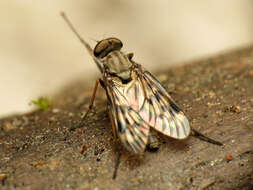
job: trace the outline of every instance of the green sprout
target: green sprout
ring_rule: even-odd
[[[44,111],[48,109],[51,105],[52,103],[49,99],[44,97],[41,97],[36,100],[32,100],[31,103],[35,105],[40,109]]]

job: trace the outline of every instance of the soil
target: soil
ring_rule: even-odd
[[[253,189],[253,46],[178,66],[174,66],[161,72],[154,72],[157,77],[186,114],[190,121],[192,127],[209,137],[222,142],[223,146],[214,145],[190,136],[187,140],[177,140],[158,134],[161,144],[159,150],[155,152],[146,152],[142,155],[134,155],[129,153],[119,144],[119,150],[115,151],[115,145],[110,122],[107,112],[107,104],[103,89],[99,89],[94,108],[85,120],[81,123],[81,118],[87,109],[92,92],[91,81],[83,80],[70,84],[53,98],[53,105],[45,111],[38,110],[22,115],[13,115],[0,120],[0,190],[19,189],[25,190],[50,189],[65,189],[96,190],[111,189],[138,190],[143,189],[147,190],[164,189],[180,190],[187,189],[241,189]],[[120,149],[121,155],[117,179],[112,179],[117,153]]]

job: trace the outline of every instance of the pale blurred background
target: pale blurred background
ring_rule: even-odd
[[[166,68],[170,65],[187,62],[221,52],[253,44],[253,0],[197,0],[193,1],[185,0],[178,1],[174,0],[74,0],[45,0],[41,1],[23,0],[0,0],[0,106],[0,116],[30,110],[29,101],[43,95],[52,95],[64,86],[78,79],[96,75],[99,76],[99,72],[87,53],[59,15],[60,11],[64,10],[80,33],[93,47],[96,43],[93,39],[100,40],[107,37],[117,37],[124,42],[124,52],[135,52],[134,60],[142,64],[150,71]]]

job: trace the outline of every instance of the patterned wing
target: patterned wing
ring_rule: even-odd
[[[147,71],[136,71],[142,73],[136,74],[135,80],[133,80],[126,85],[122,85],[118,80],[110,80],[110,85],[109,82],[106,86],[107,95],[109,99],[117,133],[122,142],[127,149],[132,152],[139,153],[144,151],[147,143],[150,127],[152,127],[158,131],[168,136],[178,139],[183,139],[189,136],[190,132],[190,126],[188,120],[182,111],[178,107],[173,100],[159,82]]]
[[[140,116],[147,122],[148,122],[150,126],[162,133],[173,138],[179,139],[183,139],[188,137],[191,131],[190,127],[189,122],[182,110],[178,107],[170,96],[160,83],[152,74],[147,71],[143,71],[142,78],[143,89],[145,89],[146,96],[147,98],[144,102],[143,107],[139,111]]]
[[[140,153],[144,151],[148,140],[150,126],[146,123],[134,109],[130,106],[129,101],[130,96],[126,97],[127,89],[128,88],[117,85],[115,82],[113,85],[107,85],[107,95],[109,99],[115,127],[116,127],[117,133],[121,141],[128,151],[136,153]],[[141,85],[139,83],[137,80],[133,86],[137,87]],[[135,96],[140,98],[139,102],[144,97],[140,96]]]

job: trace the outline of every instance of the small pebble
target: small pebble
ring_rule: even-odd
[[[233,158],[231,154],[227,154],[226,157],[226,159],[227,163],[233,160]]]
[[[54,113],[56,113],[60,112],[60,109],[55,108],[51,111]]]
[[[230,111],[236,113],[240,113],[241,111],[240,106],[232,105],[229,109]]]
[[[16,126],[14,125],[10,122],[5,122],[2,127],[2,129],[6,132],[8,132],[12,130],[16,129]]]
[[[4,184],[4,182],[7,178],[7,174],[1,173],[0,174],[0,183]]]

